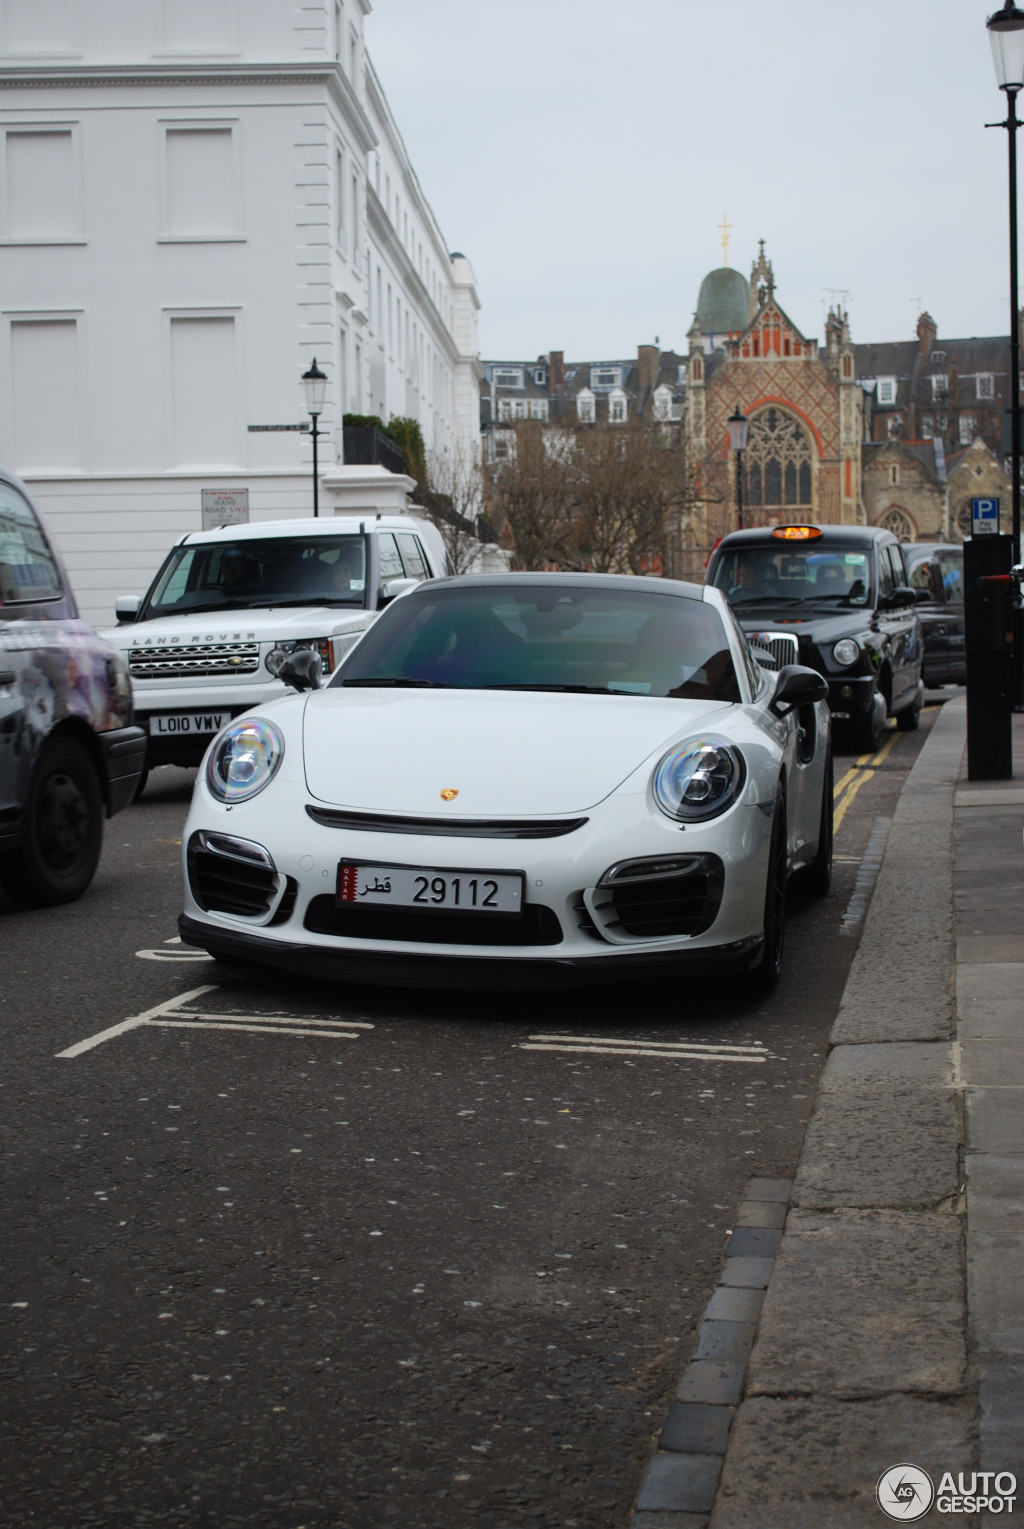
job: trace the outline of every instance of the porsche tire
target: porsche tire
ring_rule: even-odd
[[[767,996],[775,989],[780,975],[784,951],[787,890],[787,822],[785,796],[780,783],[776,793],[769,849],[764,911],[764,941],[759,962],[747,975],[746,987],[753,996]]]

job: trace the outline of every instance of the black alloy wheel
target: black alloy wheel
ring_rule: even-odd
[[[788,867],[786,802],[781,782],[776,790],[769,850],[764,912],[764,940],[760,962],[747,975],[747,987],[755,996],[766,996],[776,988],[781,970],[784,950]]]
[[[903,732],[914,732],[920,727],[921,701],[918,697],[912,706],[898,713],[896,718],[898,729]]]
[[[874,753],[880,745],[888,714],[887,706],[880,711],[875,705],[875,699],[881,692],[873,690],[871,700],[871,709],[867,718],[853,725],[852,736],[854,746],[858,753]]]
[[[55,738],[43,746],[33,777],[27,805],[24,837],[17,849],[0,859],[0,883],[14,900],[26,906],[49,906],[71,901],[82,895],[94,876],[102,845],[104,807],[97,775],[85,750],[71,738]]]

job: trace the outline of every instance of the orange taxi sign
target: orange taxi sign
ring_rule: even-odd
[[[773,529],[772,536],[779,539],[797,541],[795,540],[805,541],[817,539],[823,535],[821,528],[811,525],[784,525]]]

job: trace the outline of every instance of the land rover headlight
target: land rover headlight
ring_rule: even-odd
[[[842,667],[847,667],[855,663],[860,654],[860,648],[856,641],[850,638],[844,638],[835,643],[832,651],[835,662]]]
[[[687,823],[704,822],[721,814],[737,799],[745,778],[743,757],[735,747],[720,737],[709,735],[689,740],[676,747],[662,759],[654,775],[653,790],[659,808],[669,817]]]
[[[279,768],[284,755],[284,739],[278,729],[270,722],[255,717],[230,724],[215,740],[207,760],[206,779],[210,790],[219,800],[232,804],[250,799],[267,786]]]

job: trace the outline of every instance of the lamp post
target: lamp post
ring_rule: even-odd
[[[1007,96],[1007,120],[988,126],[1003,126],[1008,132],[1009,166],[1010,339],[1011,487],[1013,554],[1015,563],[1021,562],[1021,438],[1018,285],[1016,132],[1020,122],[1016,113],[1016,96],[1024,85],[1024,12],[1009,0],[1005,0],[1003,8],[989,17],[986,24],[990,40],[998,85]],[[1021,613],[1017,611],[1015,622],[1013,700],[1014,710],[1024,710],[1024,675]]]
[[[743,529],[743,452],[746,448],[749,428],[749,420],[741,411],[737,401],[735,413],[727,419],[731,449],[736,453],[736,484],[738,529]]]
[[[318,367],[314,356],[310,369],[301,376],[305,388],[307,409],[312,419],[313,473],[313,497],[314,517],[318,516],[318,419],[322,411],[328,377]]]

